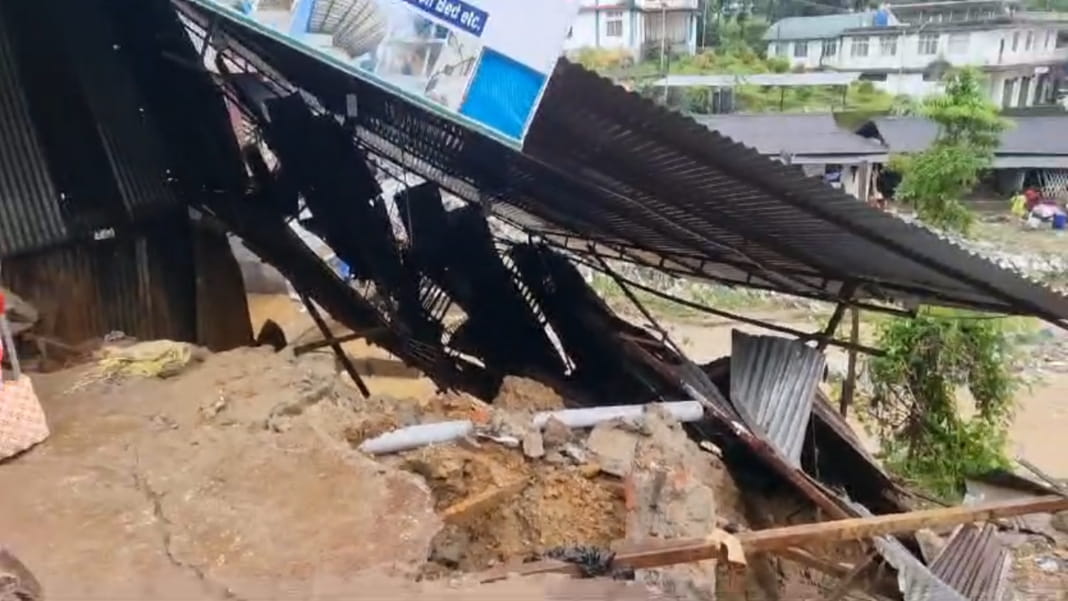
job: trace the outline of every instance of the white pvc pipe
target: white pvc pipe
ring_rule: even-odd
[[[374,455],[381,455],[409,450],[432,444],[450,442],[471,435],[474,431],[474,424],[467,420],[461,420],[417,425],[399,429],[365,441],[359,446],[359,450]],[[531,424],[540,431],[551,417],[571,428],[586,428],[617,419],[636,419],[641,417],[649,405],[628,405],[624,406],[597,407],[536,413]],[[703,417],[703,408],[698,401],[669,402],[661,405],[679,422],[697,421]]]
[[[617,419],[639,419],[647,409],[648,405],[626,405],[622,406],[595,407],[536,413],[533,419],[533,425],[541,430],[551,417],[572,428],[586,428],[595,426],[600,423]],[[699,420],[703,415],[703,409],[699,401],[684,401],[660,404],[679,422],[690,422]]]
[[[395,430],[365,441],[359,446],[359,450],[374,455],[388,454],[417,448],[431,444],[449,442],[469,436],[474,430],[473,422],[466,420],[451,421],[417,425]]]

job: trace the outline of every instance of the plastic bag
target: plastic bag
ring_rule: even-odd
[[[0,461],[22,452],[45,440],[50,434],[45,415],[28,376],[22,375],[14,380],[6,381],[0,391]]]

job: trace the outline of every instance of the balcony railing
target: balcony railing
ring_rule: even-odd
[[[634,0],[635,8],[646,11],[653,11],[666,10],[670,11],[677,10],[698,10],[698,0]]]

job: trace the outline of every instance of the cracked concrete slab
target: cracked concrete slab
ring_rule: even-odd
[[[354,453],[330,434],[345,418],[347,399],[331,390],[332,357],[296,359],[261,349],[244,349],[214,356],[177,378],[101,385],[64,395],[79,374],[65,373],[37,378],[36,385],[53,427],[53,437],[29,453],[0,466],[0,530],[4,542],[39,578],[47,599],[189,601],[224,599],[312,599],[322,591],[358,593],[364,589],[353,583],[366,570],[402,569],[425,560],[432,538],[440,528],[429,490],[419,477],[380,465]],[[282,433],[267,428],[267,420],[278,405],[295,404],[300,407]],[[221,405],[225,406],[208,420],[199,407]]]

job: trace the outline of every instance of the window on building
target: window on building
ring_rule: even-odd
[[[867,57],[869,52],[869,36],[860,36],[852,38],[851,47],[851,56],[856,57]]]
[[[864,72],[859,75],[859,80],[863,81],[882,82],[887,81],[887,73],[869,72]]]
[[[1018,51],[1020,38],[1020,32],[1014,32],[1012,40],[1012,51],[1014,52]]]
[[[932,55],[937,54],[938,48],[939,34],[921,34],[918,39],[918,54],[923,55]]]
[[[1025,44],[1025,51],[1029,51],[1033,48],[1034,42],[1034,31],[1028,31],[1026,35]]]
[[[966,54],[968,51],[970,37],[968,33],[954,33],[949,35],[948,44],[948,52],[952,55],[959,55]]]
[[[880,38],[880,53],[884,56],[895,56],[897,52],[897,38],[893,36],[884,36]]]
[[[799,58],[803,58],[807,56],[808,45],[808,41],[804,40],[794,41],[793,56]]]
[[[1017,79],[1008,79],[1004,83],[1002,93],[1001,108],[1007,108],[1012,106],[1012,101]]]
[[[780,56],[786,56],[788,53],[789,43],[783,42],[779,42],[777,49],[776,54]]]
[[[1059,31],[1056,35],[1056,40],[1055,47],[1058,48],[1068,47],[1068,34]]]
[[[1047,50],[1052,48],[1052,44],[1054,39],[1053,30],[1046,31],[1045,41],[1045,45],[1044,45]]]
[[[833,39],[827,39],[822,41],[822,56],[835,56],[837,53],[837,40]]]
[[[610,11],[605,13],[605,37],[623,37],[623,15],[622,11]]]
[[[1029,97],[1031,85],[1031,77],[1022,77],[1020,81],[1016,106],[1023,107],[1029,106]]]
[[[567,33],[567,39],[571,39],[573,36],[573,27],[569,27],[569,29]]]

